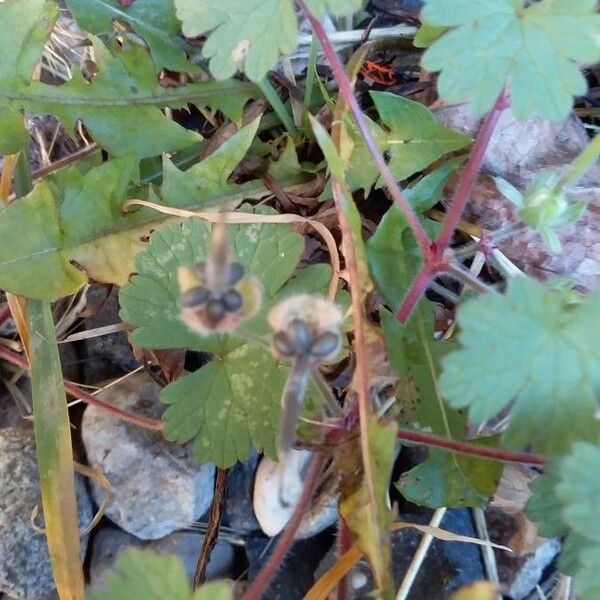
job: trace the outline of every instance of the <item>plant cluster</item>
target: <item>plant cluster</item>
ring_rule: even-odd
[[[600,553],[597,471],[600,467],[600,428],[597,416],[600,385],[600,292],[583,293],[523,276],[500,282],[470,272],[452,246],[463,209],[469,200],[497,121],[510,106],[518,118],[563,119],[587,86],[580,67],[600,58],[600,22],[595,0],[427,0],[415,44],[422,47],[421,67],[437,74],[438,95],[447,102],[467,102],[483,120],[474,140],[442,126],[425,105],[386,91],[375,91],[360,106],[352,86],[372,45],[362,43],[344,68],[320,21],[326,13],[337,17],[361,10],[361,0],[135,0],[66,0],[67,8],[89,41],[84,62],[59,86],[37,70],[60,11],[55,0],[5,0],[0,3],[0,150],[4,155],[3,181],[14,173],[15,196],[0,212],[0,286],[26,315],[18,327],[32,372],[35,422],[45,514],[57,516],[46,532],[60,597],[83,598],[83,585],[78,548],[69,424],[50,305],[93,281],[120,286],[121,318],[132,328],[131,342],[142,348],[207,352],[212,358],[202,368],[169,382],[160,394],[167,407],[161,423],[115,410],[117,416],[161,431],[169,441],[192,444],[198,461],[212,461],[221,471],[247,458],[252,448],[281,460],[295,443],[312,448],[316,456],[303,499],[263,574],[251,584],[244,598],[257,598],[285,553],[326,461],[339,473],[339,519],[371,564],[379,598],[393,598],[389,544],[393,515],[387,500],[391,483],[409,500],[428,507],[484,506],[497,487],[503,460],[544,465],[544,474],[533,484],[528,513],[543,534],[565,537],[560,567],[573,577],[582,600],[598,598]],[[600,152],[596,137],[566,173],[543,172],[524,195],[502,179],[498,189],[519,206],[524,223],[541,233],[553,252],[562,251],[555,231],[579,218],[586,205],[569,200],[569,192]],[[232,598],[228,585],[215,582],[191,591],[181,567],[172,559],[134,552],[123,557],[104,591],[89,591],[89,599]],[[23,116],[51,112],[72,132],[81,125],[94,142],[86,155],[32,182],[25,155],[28,139]],[[270,71],[298,45],[297,15],[307,18],[314,32],[304,80],[277,91]],[[393,482],[391,476],[397,440],[429,446],[426,460]],[[391,204],[366,240],[364,199],[384,188]],[[511,405],[508,427],[494,436],[465,439],[468,423],[482,424]],[[327,367],[348,358],[353,368],[350,386],[337,398],[327,382]],[[456,307],[456,334],[437,339],[434,300]],[[211,128],[206,138],[172,118],[182,108],[203,114]],[[441,223],[430,218],[447,182],[461,168],[459,182]],[[337,239],[320,219],[319,206],[333,199]],[[315,70],[320,45],[333,74],[327,82]],[[435,282],[441,273],[456,281],[452,293]],[[305,212],[289,199],[312,199]],[[319,251],[307,251],[309,235],[318,242]],[[95,401],[71,384],[68,392]],[[3,359],[24,360],[1,348]]]

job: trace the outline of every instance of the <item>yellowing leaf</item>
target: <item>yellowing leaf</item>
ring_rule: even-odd
[[[392,467],[394,461],[397,426],[393,423],[384,424],[371,417],[368,423],[368,438],[377,506],[371,505],[362,467],[362,459],[358,442],[349,442],[343,445],[338,454],[338,465],[342,470],[342,480],[340,484],[340,514],[353,535],[357,547],[366,554],[373,569],[378,588],[378,598],[393,598],[393,581],[391,577],[391,560],[389,530],[392,520],[388,494]]]

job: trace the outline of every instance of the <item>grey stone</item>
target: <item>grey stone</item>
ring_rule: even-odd
[[[91,585],[101,587],[107,571],[111,568],[117,556],[125,549],[131,547],[137,547],[149,549],[161,554],[174,554],[181,559],[185,567],[190,583],[193,579],[197,560],[205,537],[197,532],[176,532],[158,540],[142,541],[118,528],[104,528],[97,533],[93,540],[91,551],[90,574]],[[213,549],[206,573],[207,580],[229,576],[233,565],[234,554],[233,547],[228,542],[219,539]]]
[[[55,590],[45,535],[37,532],[30,525],[30,516],[35,506],[41,507],[41,500],[33,430],[24,428],[0,428],[0,591],[21,600],[48,600],[54,596]],[[76,488],[80,529],[86,528],[93,515],[93,509],[83,477],[76,476]],[[81,551],[84,556],[87,545],[87,537],[81,539]],[[43,525],[43,519],[38,519],[38,524]]]
[[[214,464],[199,465],[193,456],[191,445],[176,444],[166,441],[160,432],[147,429],[120,420],[93,406],[87,406],[82,421],[82,436],[91,466],[103,472],[110,482],[113,500],[106,513],[107,517],[128,532],[142,539],[158,539],[199,519],[207,510],[212,502],[214,482]],[[138,372],[104,391],[100,396],[103,400],[135,414],[159,419],[164,409],[158,399],[160,388],[145,372]],[[92,491],[95,501],[100,504],[105,494],[99,485],[93,482]]]

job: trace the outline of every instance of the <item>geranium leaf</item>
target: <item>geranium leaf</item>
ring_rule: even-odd
[[[594,416],[598,403],[600,347],[597,342],[600,332],[600,322],[597,317],[600,307],[600,293],[592,294],[574,306],[568,302],[570,296],[566,293],[549,289],[532,279],[518,278],[511,281],[505,295],[487,294],[464,304],[458,311],[461,348],[444,358],[440,385],[445,398],[456,408],[469,407],[471,418],[478,423],[495,415],[510,402],[515,401],[510,423],[504,435],[505,441],[511,448],[531,444],[539,452],[560,453],[576,439],[598,439],[598,426]]]
[[[253,81],[259,81],[264,78],[268,70],[274,67],[280,54],[288,54],[295,50],[297,43],[297,21],[292,0],[229,0],[225,2],[218,0],[204,0],[200,2],[193,0],[174,0],[178,17],[182,22],[182,32],[189,37],[195,37],[210,32],[203,49],[204,56],[210,59],[210,71],[216,79],[226,79],[233,76],[237,70],[242,70]],[[349,14],[360,8],[363,0],[307,0],[307,5],[319,15],[323,15],[327,8],[335,14]]]
[[[199,461],[211,461],[224,468],[246,458],[253,446],[275,458],[275,436],[278,426],[280,410],[280,398],[290,366],[276,360],[262,342],[270,334],[265,315],[273,305],[300,288],[303,293],[326,292],[331,273],[327,265],[313,265],[299,272],[302,285],[297,285],[293,275],[304,247],[303,238],[287,225],[253,223],[227,226],[231,249],[249,273],[259,278],[263,289],[263,306],[256,316],[242,325],[239,331],[226,335],[201,336],[189,329],[180,318],[179,291],[176,275],[179,266],[193,264],[206,258],[210,236],[210,228],[198,219],[188,219],[180,223],[167,225],[154,233],[146,250],[137,257],[138,274],[121,291],[122,319],[136,327],[131,337],[136,344],[153,348],[186,348],[213,353],[215,359],[199,370],[176,381],[162,390],[161,399],[170,406],[165,413],[165,437],[180,442],[193,440],[195,453]],[[262,208],[256,212],[272,214],[272,209]]]
[[[452,28],[430,46],[423,56],[422,65],[428,70],[441,72],[438,83],[439,94],[448,102],[468,101],[478,115],[488,112],[506,82],[510,87],[512,106],[517,117],[524,119],[535,115],[556,121],[566,117],[572,106],[574,96],[583,95],[587,87],[585,79],[578,69],[578,63],[595,63],[600,57],[600,15],[596,15],[596,0],[544,0],[527,4],[522,0],[427,0],[421,16],[430,25]]]
[[[157,554],[148,550],[128,549],[118,556],[114,566],[107,575],[103,587],[86,591],[86,600],[163,600],[167,598],[171,600],[233,600],[233,593],[231,586],[225,582],[211,582],[193,590],[189,584],[183,564],[177,556],[168,554]]]

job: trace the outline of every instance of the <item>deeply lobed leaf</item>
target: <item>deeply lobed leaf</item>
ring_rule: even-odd
[[[427,69],[441,72],[438,83],[439,94],[448,102],[468,101],[476,113],[482,115],[490,109],[506,83],[510,86],[512,104],[515,114],[523,119],[535,116],[556,120],[564,119],[571,108],[574,96],[583,94],[586,89],[586,82],[576,63],[595,63],[600,57],[600,15],[595,14],[596,0],[541,0],[526,7],[523,0],[427,0],[422,16],[430,25],[453,28],[433,43],[423,56],[422,64]]]
[[[440,384],[443,394],[455,408],[469,407],[471,418],[478,423],[495,415],[509,403],[514,402],[510,424],[504,436],[506,443],[513,447],[530,445],[539,452],[560,453],[574,441],[580,439],[594,440],[598,438],[598,427],[594,415],[598,405],[600,346],[596,343],[600,332],[600,322],[597,317],[600,306],[600,292],[592,294],[575,306],[568,304],[569,294],[548,289],[533,279],[519,278],[511,281],[505,296],[489,294],[467,302],[458,312],[461,349],[445,357]]]
[[[274,67],[280,54],[290,54],[297,46],[297,20],[292,0],[229,0],[225,2],[218,0],[204,0],[200,2],[193,0],[174,0],[178,17],[182,22],[182,32],[189,37],[195,37],[209,32],[207,41],[203,49],[204,56],[210,59],[210,71],[218,79],[225,79],[234,75],[237,70],[243,70],[251,81],[259,81],[264,78],[268,70]],[[362,0],[307,0],[307,5],[321,17],[327,8],[335,14],[349,14],[362,6]]]
[[[188,581],[184,567],[178,557],[168,554],[160,555],[147,550],[129,549],[119,555],[112,570],[108,574],[103,588],[89,590],[86,595],[86,600],[163,600],[167,599],[172,600],[232,600],[233,594],[230,585],[225,582],[210,582],[193,591]]]

